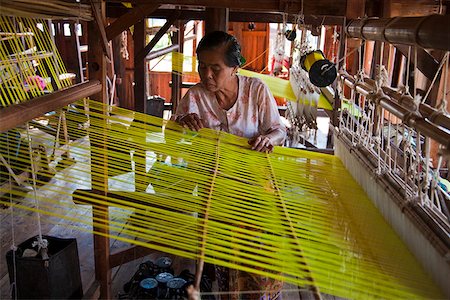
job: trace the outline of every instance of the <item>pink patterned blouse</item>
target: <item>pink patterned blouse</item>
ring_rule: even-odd
[[[268,133],[276,129],[280,129],[285,130],[285,126],[281,122],[276,103],[269,89],[260,79],[237,75],[239,83],[237,102],[228,111],[221,108],[218,103],[215,94],[205,89],[201,83],[199,83],[190,89],[181,100],[174,117],[181,116],[188,113],[196,113],[203,121],[206,127],[217,130],[221,130],[236,135],[249,138]]]

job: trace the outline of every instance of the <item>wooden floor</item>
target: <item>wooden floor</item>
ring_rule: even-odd
[[[94,268],[93,239],[90,226],[77,223],[75,219],[89,217],[93,214],[90,206],[74,205],[70,195],[62,195],[53,190],[46,190],[41,187],[37,192],[46,197],[52,197],[62,204],[60,214],[73,217],[72,221],[62,218],[41,215],[41,226],[43,234],[56,237],[77,238],[82,284],[85,293],[94,279]],[[29,238],[38,235],[37,217],[35,213],[16,209],[8,209],[1,209],[1,225],[0,229],[1,235],[0,258],[0,299],[10,299],[11,295],[9,279],[5,256],[7,251],[11,249],[12,245],[17,245]],[[123,292],[123,285],[130,280],[142,262],[149,260],[155,261],[159,257],[166,255],[173,259],[173,267],[176,274],[185,269],[189,269],[191,273],[195,273],[195,261],[155,251],[153,254],[116,267],[112,271],[112,295],[117,300]],[[89,161],[85,155],[71,154],[77,163],[60,171],[52,178],[51,183],[62,188],[73,190],[83,188],[90,189],[90,179],[82,176],[77,176],[75,169],[84,168],[89,168]],[[308,290],[300,290],[295,285],[285,284],[282,299],[314,299],[313,295]],[[12,201],[18,202],[29,207],[36,207],[30,191],[27,197],[19,199],[12,199]],[[123,242],[116,240],[111,240],[111,252],[129,246]],[[110,180],[110,188],[126,190],[134,188],[129,186],[117,186],[118,181]],[[63,179],[67,177],[79,179],[74,182],[68,182]],[[88,139],[80,139],[75,142],[88,144]],[[111,208],[111,218],[118,214]],[[336,297],[324,295],[324,299],[333,299]],[[26,190],[32,191],[30,186],[24,186]],[[217,291],[217,284],[213,283],[213,289]],[[123,176],[134,176],[131,173]]]

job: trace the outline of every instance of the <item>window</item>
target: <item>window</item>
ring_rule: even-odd
[[[69,23],[65,23],[64,25],[63,23],[63,28],[64,36],[71,36],[70,24]]]

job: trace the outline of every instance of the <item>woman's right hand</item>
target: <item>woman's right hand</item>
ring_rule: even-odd
[[[200,129],[205,127],[202,119],[195,113],[188,113],[188,114],[180,116],[176,119],[176,122],[180,124],[182,126],[191,130],[196,131],[200,130]]]

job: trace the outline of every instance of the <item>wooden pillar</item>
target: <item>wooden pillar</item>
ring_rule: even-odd
[[[208,33],[214,31],[219,30],[227,32],[228,31],[229,9],[227,8],[206,8],[205,25],[205,33]]]
[[[382,42],[378,41],[375,41],[374,44],[372,53],[371,62],[369,73],[368,73],[371,78],[376,78],[376,74],[377,66],[378,66],[380,62]]]
[[[94,237],[95,279],[100,282],[100,299],[111,299],[111,272],[109,266],[109,255],[110,253],[108,231],[109,218],[108,207],[93,206],[93,231],[97,233]],[[99,28],[102,24],[97,25],[96,21],[91,21],[88,25],[88,37],[89,51],[88,55],[89,77],[90,80],[96,79],[100,81],[102,85],[101,91],[91,96],[91,99],[107,104],[106,83],[106,57],[103,50],[101,34]],[[107,165],[106,140],[107,136],[106,131],[106,119],[104,119],[103,129],[106,133],[100,135],[104,139],[91,139],[91,179],[92,189],[100,191],[106,196],[108,187]],[[92,4],[100,13],[101,17],[105,20],[105,0],[99,0]],[[107,114],[105,109],[102,114]]]
[[[395,49],[395,54],[394,58],[392,76],[391,85],[393,88],[397,88],[401,82],[401,75],[403,56],[399,50],[397,49]]]
[[[173,61],[172,74],[171,100],[173,107],[173,112],[176,112],[177,106],[181,98],[182,74],[183,69],[179,71],[174,69],[174,63]],[[176,26],[179,30],[173,33],[172,38],[172,44],[176,44],[180,45],[177,52],[183,53],[184,38],[184,34],[185,22],[178,19],[175,23]],[[174,55],[171,59],[173,60]]]
[[[124,84],[126,75],[125,72],[125,60],[121,52],[122,40],[122,34],[120,34],[111,40],[112,44],[113,52],[112,50],[114,65],[114,69],[117,76],[116,81],[117,81],[116,90],[117,91],[119,107],[124,107],[123,104],[125,103],[126,93]]]
[[[143,113],[147,112],[146,111],[146,105],[147,99],[146,90],[146,86],[145,82],[146,78],[145,57],[138,55],[143,51],[146,44],[146,34],[145,30],[146,26],[146,20],[145,18],[134,25],[134,32],[133,34],[134,46],[134,105],[135,111]]]

